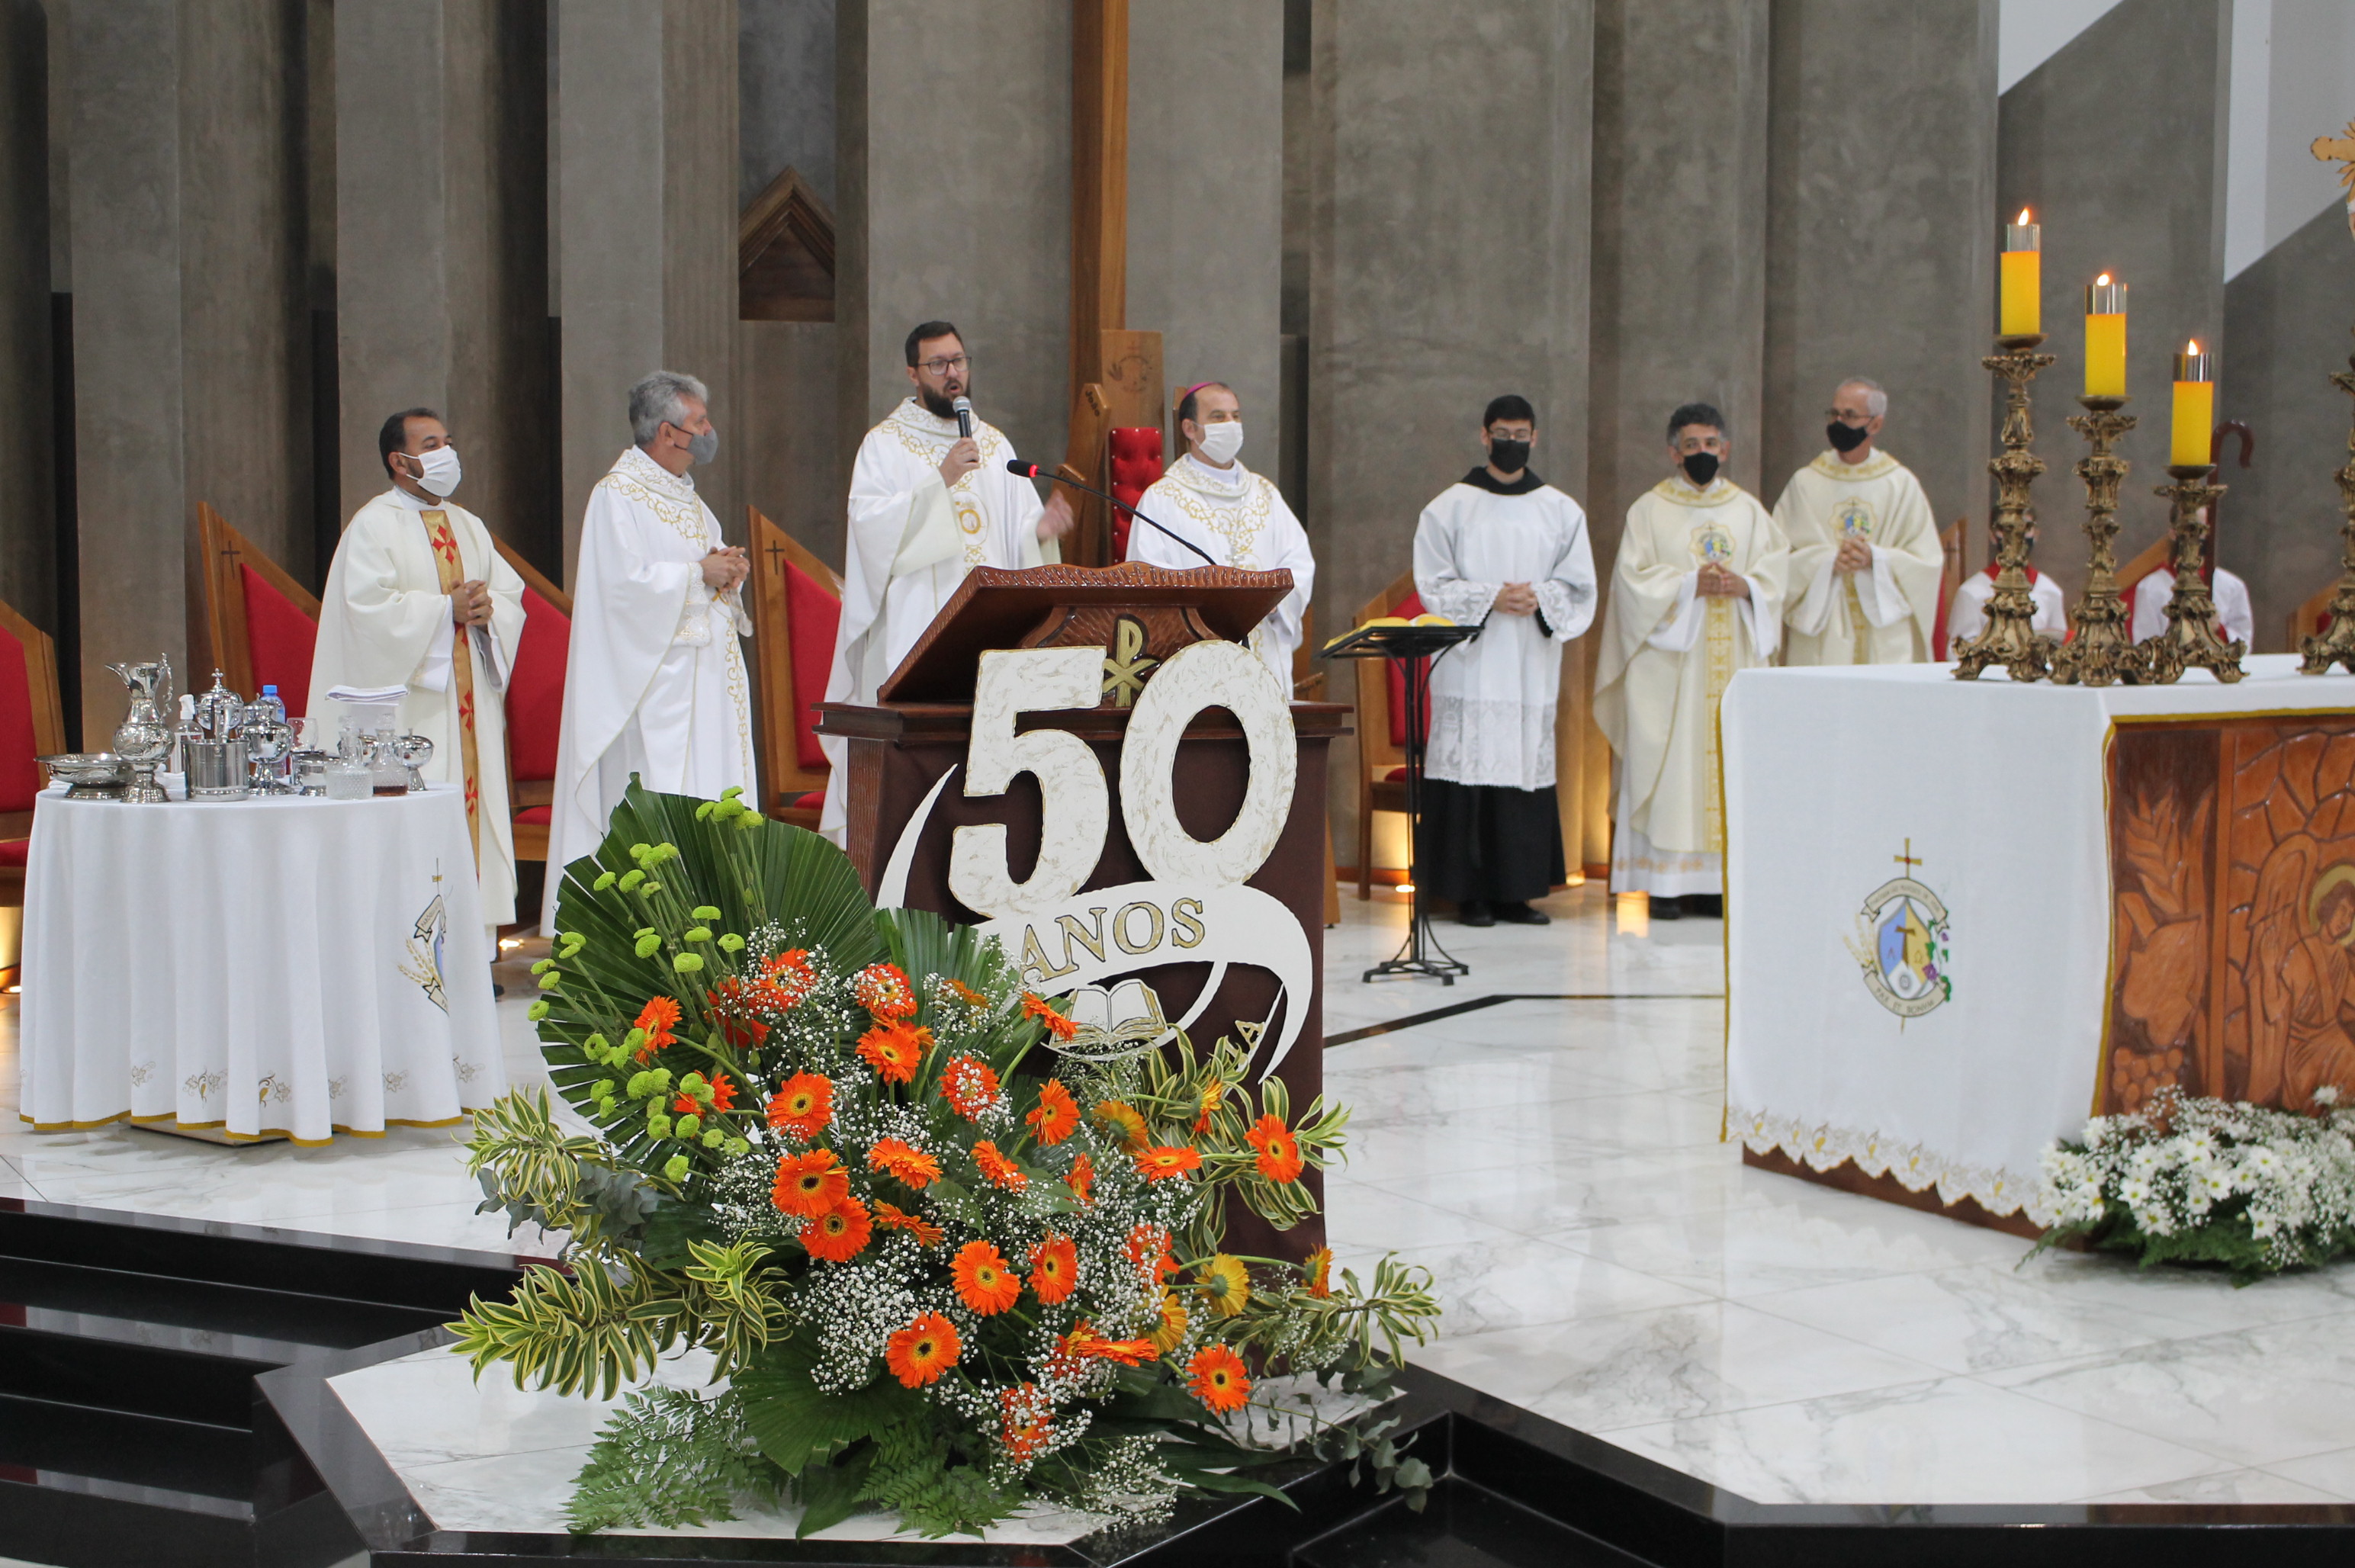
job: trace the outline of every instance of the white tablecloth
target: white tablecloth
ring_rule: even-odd
[[[2093,1107],[2107,1002],[2112,900],[2105,795],[2107,741],[2115,720],[2355,710],[2355,677],[2299,677],[2292,655],[2251,656],[2246,679],[2228,688],[2200,670],[2167,688],[2016,687],[1998,673],[1959,683],[1947,667],[1759,669],[1737,674],[1722,706],[1728,833],[1728,1097],[1732,1136],[1827,1170],[1846,1160],[1952,1202],[1966,1194],[2000,1215],[2033,1209],[2039,1155],[2051,1140],[2079,1133]],[[1885,951],[1895,963],[1881,970],[1884,997],[1868,976]],[[1889,888],[1907,877],[1923,891]]]
[[[504,1093],[505,1078],[465,815],[458,788],[438,784],[425,794],[345,803],[302,797],[134,805],[42,795],[37,805],[27,869],[20,1043],[23,1118],[43,1132],[81,1129],[123,1118],[323,1143],[336,1132],[378,1136],[387,1125],[447,1125]]]

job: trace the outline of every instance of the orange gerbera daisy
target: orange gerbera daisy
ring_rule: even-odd
[[[1139,1170],[1150,1180],[1156,1181],[1178,1178],[1200,1168],[1201,1160],[1199,1151],[1189,1146],[1147,1147],[1135,1157]]]
[[[878,1141],[869,1151],[868,1162],[871,1170],[890,1175],[912,1189],[920,1190],[941,1175],[940,1166],[933,1157],[899,1139],[887,1137]]]
[[[1126,1147],[1132,1151],[1145,1148],[1149,1143],[1148,1130],[1142,1115],[1124,1102],[1107,1100],[1096,1104],[1092,1114],[1120,1134]]]
[[[933,1042],[929,1028],[909,1026],[900,1022],[879,1023],[861,1036],[857,1045],[858,1053],[871,1064],[888,1083],[901,1083],[911,1082],[922,1058]]]
[[[832,1150],[818,1149],[796,1156],[781,1157],[773,1186],[773,1204],[779,1211],[813,1219],[848,1197],[848,1179]]]
[[[1038,1142],[1041,1147],[1053,1147],[1070,1137],[1079,1125],[1080,1113],[1076,1102],[1058,1080],[1049,1079],[1040,1088],[1038,1107],[1027,1114],[1025,1120],[1033,1129]]]
[[[968,1120],[976,1120],[999,1099],[998,1077],[987,1064],[968,1054],[954,1058],[942,1072],[942,1092],[959,1114]]]
[[[781,1010],[788,1009],[803,1001],[818,982],[818,974],[804,949],[792,949],[771,956],[762,962],[762,984],[769,999]]]
[[[1327,1298],[1331,1295],[1330,1279],[1333,1253],[1329,1247],[1319,1247],[1309,1253],[1302,1265],[1309,1293],[1313,1297]]]
[[[1002,1413],[1002,1441],[1009,1457],[1019,1464],[1034,1457],[1051,1435],[1051,1405],[1031,1383],[1026,1382],[1003,1390],[999,1395]]]
[[[1161,1282],[1176,1271],[1176,1263],[1170,1253],[1170,1238],[1167,1232],[1153,1225],[1141,1223],[1133,1228],[1124,1246],[1124,1253],[1131,1264],[1136,1267],[1141,1275],[1149,1270],[1153,1285],[1157,1288]]]
[[[903,1386],[913,1389],[932,1383],[958,1360],[962,1349],[960,1336],[953,1324],[939,1313],[925,1313],[887,1340],[886,1365]]]
[[[738,1047],[758,1047],[763,1043],[771,1027],[752,1015],[769,1000],[764,986],[750,985],[732,976],[721,981],[719,986],[707,992],[707,998],[721,1033],[730,1044]]]
[[[1149,1338],[1157,1351],[1166,1356],[1173,1352],[1182,1339],[1189,1324],[1189,1314],[1174,1293],[1165,1293],[1162,1299],[1159,1326]]]
[[[969,1008],[986,1008],[989,1005],[989,1000],[985,995],[954,977],[943,976],[942,983],[948,991]]]
[[[872,1230],[868,1211],[858,1200],[847,1197],[806,1221],[801,1230],[799,1240],[814,1258],[835,1263],[848,1262],[868,1244]]]
[[[1224,1413],[1240,1408],[1248,1402],[1252,1384],[1242,1360],[1224,1345],[1211,1345],[1198,1352],[1187,1365],[1190,1392],[1213,1413]]]
[[[655,1052],[676,1042],[673,1027],[679,1022],[682,1015],[679,1004],[672,997],[666,995],[654,997],[644,1007],[634,1021],[634,1027],[645,1031],[645,1037],[636,1054],[636,1061],[645,1061]]]
[[[1023,1191],[1028,1186],[1028,1177],[1015,1163],[1002,1155],[992,1141],[985,1140],[975,1145],[973,1151],[975,1159],[984,1174],[994,1185],[1009,1191]]]
[[[952,1261],[953,1285],[966,1307],[980,1316],[993,1316],[1012,1307],[1021,1295],[1021,1276],[1012,1272],[1000,1252],[986,1240],[975,1240],[963,1247]]]
[[[764,1109],[769,1126],[804,1142],[813,1138],[830,1123],[832,1081],[825,1075],[799,1072],[784,1083]]]
[[[917,1011],[917,999],[905,972],[889,963],[877,963],[861,971],[853,981],[853,992],[858,1003],[879,1020],[904,1019]]]
[[[1222,1100],[1225,1087],[1221,1082],[1214,1078],[1205,1084],[1199,1099],[1199,1113],[1192,1129],[1199,1134],[1209,1132],[1212,1115]]]
[[[1246,1134],[1246,1140],[1257,1152],[1256,1165],[1262,1175],[1277,1183],[1291,1183],[1298,1179],[1304,1165],[1297,1141],[1280,1118],[1271,1114],[1263,1114]]]
[[[1127,1366],[1135,1366],[1156,1359],[1156,1351],[1149,1339],[1111,1340],[1096,1331],[1089,1322],[1083,1320],[1058,1341],[1058,1355],[1071,1360],[1113,1360]]]
[[[1077,1033],[1078,1026],[1076,1022],[1037,996],[1025,993],[1021,1009],[1025,1016],[1039,1019],[1054,1039],[1069,1040]]]
[[[1063,1180],[1083,1205],[1092,1201],[1092,1189],[1094,1174],[1092,1158],[1084,1152],[1076,1157]]]
[[[715,1073],[709,1081],[714,1098],[708,1109],[691,1096],[683,1093],[675,1101],[673,1110],[677,1116],[729,1112],[734,1108],[734,1085],[723,1075]]]
[[[943,1228],[919,1216],[906,1212],[887,1202],[879,1201],[873,1206],[874,1223],[885,1229],[907,1230],[916,1239],[921,1246],[929,1247],[939,1243],[945,1237]]]
[[[1078,1263],[1075,1243],[1070,1237],[1050,1232],[1030,1255],[1030,1283],[1040,1302],[1054,1306],[1068,1297],[1076,1287]]]

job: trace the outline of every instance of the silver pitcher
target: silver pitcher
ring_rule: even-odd
[[[131,803],[163,803],[169,798],[155,778],[156,769],[172,749],[173,730],[162,714],[172,699],[172,669],[166,656],[155,661],[106,667],[123,681],[131,695],[129,714],[113,734],[113,752],[133,765],[133,780],[125,788],[122,799]]]

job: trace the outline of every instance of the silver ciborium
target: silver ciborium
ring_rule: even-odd
[[[133,780],[124,789],[122,798],[128,803],[154,804],[167,801],[168,795],[156,781],[155,772],[171,750],[174,732],[161,712],[172,700],[172,670],[167,657],[160,656],[156,661],[106,667],[123,680],[131,694],[130,711],[113,734],[113,752],[133,765]]]
[[[393,755],[408,770],[408,790],[411,793],[423,793],[427,786],[420,770],[434,754],[434,743],[421,735],[409,734],[396,738],[391,746]]]

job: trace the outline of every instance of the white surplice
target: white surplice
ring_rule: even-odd
[[[1725,688],[1736,670],[1772,662],[1785,613],[1790,551],[1780,528],[1757,499],[1721,476],[1702,491],[1678,475],[1664,481],[1631,506],[1615,562],[1613,594],[1605,612],[1593,713],[1615,756],[1612,888],[1669,896],[1721,892],[1722,793],[1717,717]],[[1748,599],[1699,596],[1698,568],[1707,561],[1732,570],[1750,587]]]
[[[1556,784],[1555,735],[1562,645],[1587,630],[1595,612],[1597,588],[1584,513],[1569,496],[1541,482],[1505,494],[1484,470],[1476,470],[1426,506],[1417,525],[1413,556],[1416,592],[1426,612],[1482,627],[1479,636],[1447,652],[1432,666],[1427,777],[1465,784],[1538,790]],[[1532,616],[1492,613],[1496,593],[1508,582],[1529,582],[1539,602]]]
[[[2245,650],[2254,649],[2254,613],[2248,589],[2243,579],[2220,566],[2215,569],[2210,589],[2225,641],[2241,640]],[[2158,635],[2169,629],[2165,611],[2173,592],[2176,576],[2170,568],[2161,567],[2146,575],[2136,587],[2132,604],[2131,635],[2137,642]]]
[[[1293,665],[1307,605],[1311,603],[1316,567],[1305,532],[1270,479],[1248,470],[1238,459],[1223,471],[1200,461],[1190,452],[1179,458],[1135,503],[1139,511],[1203,549],[1220,565],[1252,571],[1289,570],[1294,576],[1295,589],[1252,633],[1250,643],[1289,700],[1293,690]],[[1171,569],[1199,568],[1202,560],[1146,522],[1131,520],[1127,560]]]
[[[757,799],[749,685],[740,638],[753,632],[736,589],[716,597],[701,573],[704,558],[724,542],[718,521],[686,475],[675,475],[633,447],[591,490],[581,539],[553,808],[543,931],[553,932],[561,867],[596,850],[633,773],[651,790],[714,799],[733,785]]]
[[[1955,592],[1948,611],[1946,656],[1951,661],[1961,644],[1982,635],[1987,624],[1986,609],[1994,593],[1998,565],[1992,563],[1964,580]],[[2031,630],[2038,634],[2059,639],[2068,631],[2065,601],[2059,585],[2031,566],[2025,568],[2035,609]]]
[[[974,432],[981,464],[952,486],[943,484],[938,466],[959,437],[955,420],[936,417],[911,396],[865,436],[857,456],[847,509],[847,545],[837,644],[826,693],[827,701],[872,704],[879,688],[914,646],[973,566],[1017,569],[1060,560],[1057,545],[1036,537],[1043,507],[1033,482],[1007,471],[1015,449],[1000,431],[976,419]],[[844,826],[847,748],[838,738],[820,737],[831,767],[820,829],[839,844]]]
[[[342,708],[325,696],[332,688],[406,688],[398,716],[404,731],[432,741],[433,754],[420,771],[429,780],[463,784],[464,734],[452,659],[458,630],[429,539],[428,511],[442,512],[460,551],[460,580],[487,584],[494,606],[488,631],[506,668],[511,670],[524,631],[523,581],[498,552],[486,528],[476,516],[448,501],[432,503],[394,487],[358,508],[339,540],[322,598],[307,712],[316,720],[323,745],[334,745]],[[477,657],[473,660],[474,720],[477,758],[476,856],[482,919],[493,928],[514,921],[517,882],[507,780],[504,696],[498,677]]]
[[[1879,450],[1854,464],[1828,449],[1792,476],[1773,514],[1791,544],[1786,663],[1796,666],[1908,663],[1930,658],[1945,552],[1929,503],[1916,477],[1891,455]],[[1871,550],[1870,569],[1848,574],[1832,570],[1838,548],[1849,539],[1863,540]]]

